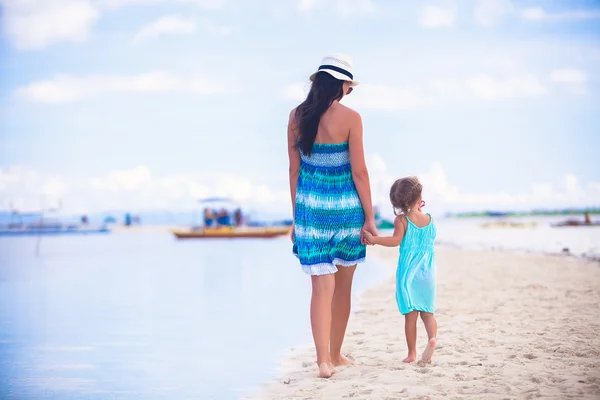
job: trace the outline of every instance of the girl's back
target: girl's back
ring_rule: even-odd
[[[434,246],[436,234],[436,227],[430,214],[425,214],[429,219],[429,224],[419,227],[406,216],[407,227],[400,248],[400,254],[397,271],[397,284],[396,299],[401,313],[405,314],[415,310],[433,313],[435,308],[436,272]]]

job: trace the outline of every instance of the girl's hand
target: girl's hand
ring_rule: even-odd
[[[373,244],[372,240],[374,236],[378,236],[376,225],[373,219],[370,221],[365,221],[363,225],[362,233],[362,239],[365,244]],[[366,236],[367,233],[370,236]]]
[[[362,231],[364,243],[368,245],[373,245],[373,235],[369,232],[363,229]]]

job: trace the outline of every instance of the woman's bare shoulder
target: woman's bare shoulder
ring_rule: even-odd
[[[339,114],[338,114],[343,120],[348,122],[352,125],[355,126],[362,123],[362,121],[361,117],[359,113],[353,109],[344,105],[337,103],[339,108],[338,107]]]
[[[360,118],[360,114],[355,110],[347,106],[340,103],[337,103],[338,106],[340,111],[350,115],[359,116]]]

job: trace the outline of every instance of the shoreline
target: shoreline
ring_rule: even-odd
[[[600,301],[600,267],[597,262],[562,254],[523,253],[504,250],[481,250],[455,249],[441,246],[436,249],[438,268],[437,316],[439,325],[438,346],[432,365],[418,363],[404,364],[400,361],[406,356],[402,317],[398,311],[394,298],[397,248],[370,247],[370,255],[380,262],[389,263],[392,276],[359,294],[349,322],[343,350],[356,356],[356,365],[339,369],[338,373],[328,380],[317,378],[313,344],[307,343],[288,349],[280,363],[278,377],[263,384],[257,392],[242,398],[247,399],[305,399],[354,397],[362,399],[431,398],[449,397],[468,398],[597,398],[600,394],[600,317],[596,308]],[[421,354],[427,341],[422,323],[418,327],[417,352]]]

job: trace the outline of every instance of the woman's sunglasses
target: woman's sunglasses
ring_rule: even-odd
[[[354,88],[350,86],[348,89],[347,93],[345,94],[350,95],[348,94],[352,93],[353,89]]]

